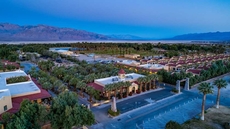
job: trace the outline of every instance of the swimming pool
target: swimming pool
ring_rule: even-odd
[[[24,72],[28,73],[32,67],[35,67],[37,71],[38,70],[39,70],[38,66],[30,62],[21,62],[20,65],[24,67]]]

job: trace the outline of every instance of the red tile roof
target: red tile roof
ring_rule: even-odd
[[[177,64],[166,64],[169,66],[177,66]]]
[[[41,85],[37,83],[39,82],[36,81],[36,79],[32,79],[32,80],[38,87],[41,91],[41,93],[34,94],[30,95],[22,96],[20,97],[12,98],[12,102],[13,108],[7,111],[8,112],[13,113],[17,113],[15,112],[19,111],[20,107],[20,103],[25,99],[34,100],[48,98],[52,97],[51,96],[46,90],[42,89]]]
[[[90,83],[86,85],[93,87],[94,89],[102,92],[104,88],[104,87],[98,84],[93,82],[94,83]]]
[[[201,70],[197,69],[189,69],[186,71],[194,74],[200,74]]]
[[[125,73],[124,69],[120,69],[118,73],[119,74],[125,74]]]
[[[18,68],[21,66],[19,64],[15,62],[11,62],[7,60],[3,60],[0,62],[2,62],[4,66],[11,65],[16,66],[14,67]]]

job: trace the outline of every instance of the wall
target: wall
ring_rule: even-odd
[[[5,96],[1,98],[0,99],[0,114],[1,114],[6,111],[4,111],[4,106],[7,105],[7,110],[11,109],[12,107],[12,103],[11,96]]]

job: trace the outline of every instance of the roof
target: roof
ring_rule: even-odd
[[[30,80],[30,81],[16,83],[10,84],[6,84],[6,78],[9,78],[17,76],[27,76],[27,75],[24,71],[18,70],[17,71],[5,72],[0,73],[0,90],[9,89],[12,97],[16,97],[28,95],[42,92],[40,90],[34,82]]]
[[[40,93],[36,93],[36,94],[29,95],[18,97],[12,98],[12,102],[13,108],[7,111],[8,112],[13,113],[17,113],[15,112],[19,111],[21,102],[25,99],[34,100],[48,98],[52,97],[51,96],[46,90],[42,89],[41,85],[35,80],[37,79],[32,79],[33,81],[38,87],[41,91]]]
[[[3,97],[7,96],[11,96],[10,91],[7,89],[3,90],[0,90],[0,101]]]
[[[4,66],[11,65],[16,66],[14,67],[18,68],[21,66],[19,64],[15,62],[11,62],[7,60],[3,60],[0,62],[2,62]]]
[[[130,74],[125,74],[125,78],[123,79],[121,79],[117,76],[113,76],[99,79],[95,79],[94,82],[95,83],[96,83],[101,86],[104,87],[105,85],[119,82],[124,81],[129,81],[131,82],[136,80],[140,77],[144,77],[145,76],[140,74],[134,73],[128,73]]]
[[[120,69],[118,73],[119,74],[125,74],[125,71],[122,69]]]
[[[201,70],[199,69],[189,69],[186,71],[194,74],[200,74]]]
[[[102,92],[104,88],[104,87],[98,84],[93,82],[94,83],[89,83],[88,86],[90,86],[94,88],[94,89]]]

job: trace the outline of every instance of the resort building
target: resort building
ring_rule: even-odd
[[[108,95],[108,93],[106,93],[104,87],[105,89],[106,85],[110,84],[114,84],[120,82],[124,82],[128,81],[131,82],[131,86],[129,86],[128,91],[128,93],[133,92],[131,93],[136,93],[137,89],[138,91],[138,86],[137,79],[141,77],[145,77],[145,76],[140,74],[134,73],[126,74],[124,70],[122,69],[118,72],[118,76],[106,77],[108,78],[95,79],[93,83],[89,83],[88,85],[101,92],[102,92],[105,97],[109,96]],[[112,93],[113,94],[114,94],[113,90]]]
[[[160,70],[163,69],[164,69],[171,72],[178,72],[182,70],[186,71],[184,72],[189,72],[193,74],[194,75],[200,75],[201,70],[205,70],[209,69],[212,63],[219,60],[225,61],[230,60],[230,55],[224,54],[209,54],[197,55],[193,54],[195,55],[176,56],[169,58],[168,57],[160,58],[144,59],[140,60],[140,64],[136,65],[135,65],[134,61],[127,61],[125,60],[116,64],[120,65],[124,65],[126,69],[127,68],[134,68],[138,70],[140,69],[143,70],[153,73],[155,73]]]
[[[71,56],[75,57],[80,55],[75,54],[73,51],[69,51],[72,49],[69,47],[65,47],[61,48],[51,48],[48,50],[54,52],[64,55]]]
[[[127,58],[136,59],[140,58],[140,55],[138,54],[125,54],[124,57]]]
[[[36,82],[36,80],[29,78],[31,77],[24,72],[25,71],[18,70],[17,71],[5,72],[0,73],[0,114],[1,114],[6,111],[8,111],[12,113],[14,113],[18,111],[20,107],[20,103],[26,98],[32,101],[41,102],[41,99],[43,99],[51,97],[49,93],[41,88],[41,86],[38,86]],[[20,77],[18,76],[23,76],[29,79],[25,80],[27,81],[21,82],[12,83],[8,84],[7,81],[7,80],[13,77]]]
[[[141,63],[133,60],[121,60],[123,61],[119,61],[116,63],[130,66],[139,66],[140,64]]]

